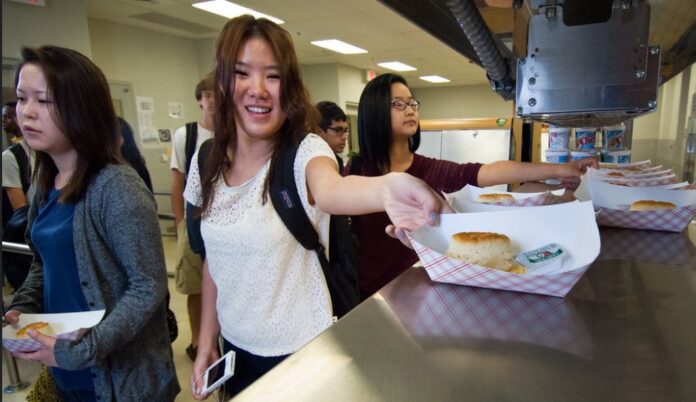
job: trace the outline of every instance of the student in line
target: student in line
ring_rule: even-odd
[[[302,347],[332,324],[331,301],[319,261],[315,253],[302,247],[286,228],[275,210],[268,193],[270,175],[284,150],[300,144],[294,164],[294,173],[302,205],[324,244],[328,242],[330,213],[355,215],[386,210],[393,224],[411,230],[434,221],[436,213],[450,208],[423,182],[401,172],[370,178],[340,176],[333,150],[318,135],[306,133],[316,126],[315,110],[304,87],[290,34],[273,22],[246,15],[230,20],[219,35],[216,45],[215,94],[216,115],[213,142],[204,162],[204,175],[200,177],[196,155],[192,164],[184,196],[186,200],[202,209],[201,231],[205,242],[206,256],[203,272],[203,303],[198,353],[191,375],[192,396],[199,401],[210,396],[201,392],[203,371],[218,357],[217,346],[218,334],[224,339],[224,352],[236,350],[235,373],[226,386],[228,396],[235,395],[289,355]]]
[[[564,164],[536,164],[511,161],[499,161],[487,164],[471,163],[460,164],[449,161],[433,159],[415,153],[420,143],[419,109],[421,104],[413,95],[403,77],[389,73],[378,76],[367,84],[360,97],[358,111],[359,156],[354,156],[344,170],[344,174],[356,174],[369,177],[382,175],[392,172],[404,172],[424,180],[430,187],[439,193],[457,191],[468,184],[483,187],[495,185],[559,178],[565,180],[577,180],[587,167],[597,163],[592,159],[574,161]],[[383,212],[354,217],[351,225],[360,245],[359,284],[361,297],[366,299],[419,260],[416,253],[401,242],[385,234],[383,228],[390,220]],[[403,237],[403,232],[397,230],[397,235]]]
[[[187,228],[185,206],[183,194],[193,155],[199,148],[201,144],[213,136],[214,96],[212,78],[208,75],[196,85],[194,94],[201,112],[199,120],[190,122],[176,130],[173,137],[170,168],[172,175],[171,197],[172,207],[177,235],[177,255],[175,275],[176,290],[187,297],[187,309],[191,334],[191,343],[184,349],[191,360],[195,361],[198,344],[198,336],[200,324],[202,271],[203,261],[200,255],[194,252],[191,247]]]
[[[17,243],[24,243],[24,233],[26,229],[28,205],[28,201],[31,196],[31,178],[35,155],[26,142],[17,123],[16,112],[16,102],[12,101],[4,104],[2,108],[2,126],[12,144],[2,154],[2,230],[2,240]],[[19,289],[26,278],[31,262],[31,256],[2,252],[2,271],[13,290]]]
[[[39,362],[49,367],[63,401],[172,401],[180,390],[174,367],[165,314],[165,297],[167,290],[167,276],[154,198],[136,172],[122,161],[119,151],[120,130],[112,104],[107,81],[100,69],[79,52],[59,47],[46,46],[38,48],[24,48],[16,83],[18,103],[18,120],[29,146],[36,152],[35,195],[30,205],[28,239],[34,254],[34,261],[25,283],[16,293],[4,318],[14,325],[22,313],[63,313],[106,309],[105,317],[78,340],[58,339],[54,336],[29,330],[29,336],[42,345],[35,351],[14,353],[19,358]]]
[[[124,118],[117,117],[118,122],[121,130],[120,151],[122,157],[128,165],[132,167],[143,181],[150,192],[154,192],[151,177],[144,158],[137,146],[132,128]]]
[[[339,167],[339,171],[342,172],[344,165],[343,159],[340,155],[345,149],[347,139],[350,132],[348,125],[347,118],[344,112],[336,103],[329,101],[318,102],[316,106],[319,113],[320,119],[316,133],[327,142],[336,155]]]

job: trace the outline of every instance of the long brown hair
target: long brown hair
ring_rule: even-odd
[[[23,48],[21,53],[22,61],[17,71],[15,85],[16,87],[22,67],[27,64],[33,64],[40,68],[46,80],[48,93],[53,102],[50,113],[55,123],[68,140],[77,153],[77,167],[61,192],[59,202],[76,203],[83,197],[93,177],[109,163],[122,163],[118,143],[119,131],[107,81],[101,70],[85,56],[73,50],[54,46],[44,46],[37,48]],[[42,202],[45,202],[48,193],[54,185],[58,170],[52,158],[45,152],[37,151],[34,177],[43,196]]]
[[[207,212],[214,198],[214,183],[224,176],[225,170],[233,168],[238,138],[236,127],[234,100],[234,81],[237,58],[243,46],[252,38],[260,38],[268,43],[280,68],[281,83],[280,88],[280,105],[287,118],[274,139],[275,143],[271,158],[270,172],[264,184],[263,195],[263,202],[266,202],[266,195],[273,170],[284,150],[299,143],[316,122],[316,113],[301,79],[299,66],[290,34],[285,30],[267,19],[244,15],[228,21],[217,38],[214,69],[215,97],[214,135],[212,147],[204,162],[204,171],[201,181],[202,190],[203,214]]]

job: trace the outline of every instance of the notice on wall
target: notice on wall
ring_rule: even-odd
[[[173,118],[179,119],[183,117],[184,111],[183,103],[179,102],[169,102],[168,105],[168,115]]]
[[[140,134],[143,147],[151,147],[159,145],[159,138],[158,131],[154,125],[153,121],[154,107],[154,101],[152,97],[136,97],[137,111]]]

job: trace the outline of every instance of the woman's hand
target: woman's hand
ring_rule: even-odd
[[[558,178],[565,182],[566,181],[570,182],[577,181],[583,173],[584,174],[589,167],[598,168],[598,161],[594,158],[583,158],[585,159],[573,160],[561,165],[558,174]]]
[[[580,176],[586,172],[589,167],[598,168],[598,164],[595,158],[585,158],[578,160],[572,160],[564,164],[560,165],[560,169],[558,177],[561,181],[561,183],[566,189],[576,190],[580,183]]]
[[[204,380],[204,374],[207,368],[220,357],[217,350],[213,349],[206,351],[199,348],[196,359],[194,362],[190,379],[191,394],[195,400],[205,400],[211,395],[203,391],[205,383]]]
[[[425,225],[435,226],[438,214],[454,212],[445,201],[423,181],[404,173],[391,173],[383,194],[384,208],[392,223],[385,229],[387,234],[398,239],[407,247],[411,247],[404,231],[413,231]]]
[[[5,314],[4,318],[5,322],[6,322],[11,325],[17,324],[19,317],[22,313],[20,311],[16,310],[10,310]]]
[[[22,359],[39,362],[48,367],[58,367],[57,363],[55,359],[54,347],[57,340],[55,336],[46,335],[34,330],[30,330],[26,332],[30,338],[40,343],[41,347],[37,350],[32,352],[15,352],[14,356]]]

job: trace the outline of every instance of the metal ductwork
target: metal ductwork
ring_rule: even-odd
[[[511,77],[509,64],[511,60],[506,60],[501,54],[496,45],[490,32],[476,6],[472,0],[448,0],[446,4],[470,43],[479,59],[495,92],[506,100],[511,100],[514,96],[514,82]]]

